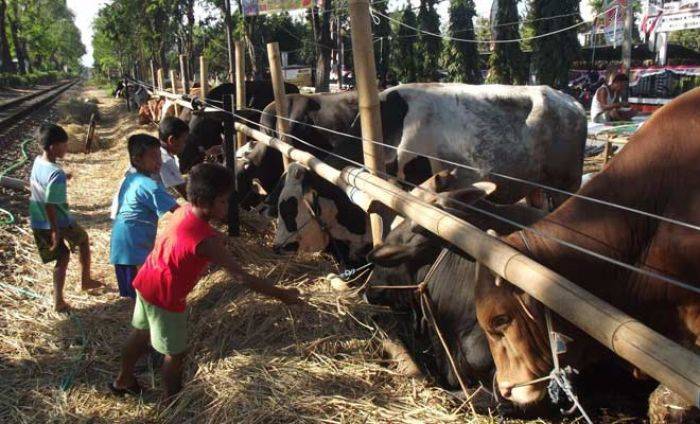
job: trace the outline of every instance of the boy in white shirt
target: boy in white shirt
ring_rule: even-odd
[[[189,132],[189,128],[187,124],[179,118],[172,116],[168,116],[161,120],[159,127],[159,138],[161,146],[161,151],[162,165],[159,173],[151,176],[158,182],[160,182],[167,188],[174,188],[183,198],[187,199],[186,190],[186,183],[180,171],[178,159],[176,155],[180,154],[184,150]]]

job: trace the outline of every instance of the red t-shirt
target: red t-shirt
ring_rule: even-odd
[[[186,304],[186,297],[198,282],[202,272],[208,263],[208,259],[197,255],[196,248],[200,242],[218,234],[209,223],[197,217],[193,212],[190,203],[176,210],[171,222],[163,234],[157,238],[154,248],[148,256],[133,282],[133,286],[148,303],[173,312],[184,312]]]

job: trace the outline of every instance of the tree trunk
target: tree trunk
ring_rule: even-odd
[[[316,41],[318,48],[318,52],[316,64],[316,77],[315,86],[316,92],[329,92],[331,50],[332,51],[330,32],[330,25],[332,6],[332,0],[325,0],[323,13],[319,14],[316,8],[312,12],[313,23],[316,29]]]
[[[17,71],[13,63],[9,47],[9,44],[6,33],[6,13],[7,7],[6,0],[0,0],[0,59],[2,63],[0,67],[0,72],[8,72],[13,73]]]
[[[19,72],[23,74],[26,73],[26,55],[23,49],[25,44],[19,35],[20,30],[19,13],[19,4],[16,0],[12,6],[12,15],[8,15],[8,19],[10,24],[10,29],[18,63]]]

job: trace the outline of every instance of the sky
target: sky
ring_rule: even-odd
[[[111,0],[67,0],[68,7],[73,11],[76,17],[76,25],[80,29],[82,41],[86,48],[87,52],[82,59],[83,66],[91,67],[93,62],[92,51],[92,38],[93,34],[92,25],[92,21],[97,15],[98,10],[104,5],[109,3]],[[488,18],[492,0],[476,0],[477,15]],[[591,18],[591,12],[588,6],[588,0],[581,1],[581,10],[583,19],[587,20]],[[438,11],[443,21],[446,20],[449,1],[443,1],[438,6]],[[405,0],[395,1],[390,2],[390,10],[393,10],[404,4]],[[205,13],[204,9],[197,8],[195,12],[199,15]],[[409,0],[413,3],[418,4],[420,0]]]

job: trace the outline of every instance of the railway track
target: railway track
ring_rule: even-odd
[[[70,81],[58,84],[49,88],[32,93],[0,104],[0,134],[4,133],[23,118],[29,115],[43,106],[53,101],[61,94],[77,83],[80,79],[75,79]]]

